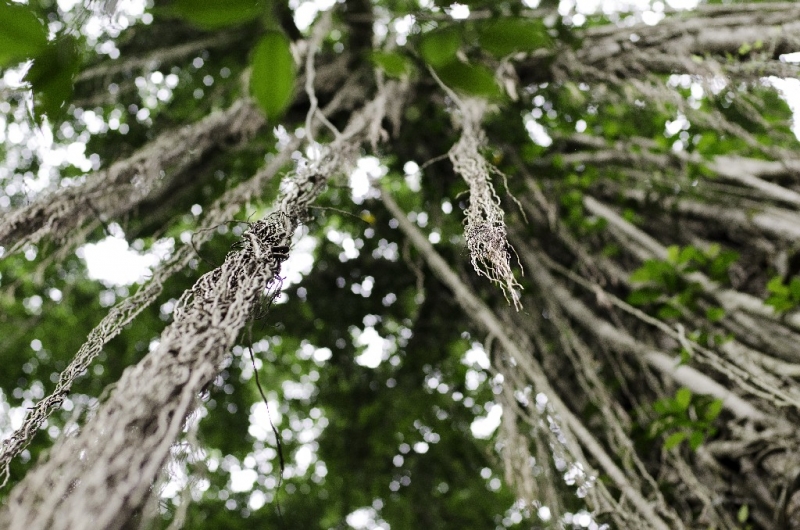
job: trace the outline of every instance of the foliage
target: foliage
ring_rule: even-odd
[[[250,91],[268,118],[277,120],[290,103],[295,81],[295,70],[288,39],[279,32],[268,32],[258,43],[253,51]]]
[[[770,295],[765,301],[766,304],[774,307],[777,312],[784,313],[797,307],[800,303],[800,278],[795,277],[786,285],[780,276],[775,276],[767,283],[766,287]]]
[[[722,283],[727,283],[730,269],[738,258],[738,253],[731,250],[721,250],[720,244],[713,244],[705,252],[691,245],[683,248],[673,244],[666,249],[667,255],[665,260],[647,259],[641,267],[631,273],[630,280],[634,285],[640,285],[628,297],[628,302],[634,305],[645,305],[655,302],[663,302],[656,311],[659,317],[667,319],[681,317],[680,307],[695,308],[698,296],[702,294],[702,287],[686,279],[687,274],[697,271],[706,272],[709,277]],[[725,309],[718,307],[708,307],[706,311],[706,318],[713,323],[725,317]]]
[[[654,403],[653,408],[659,418],[650,426],[650,436],[655,437],[667,434],[663,444],[664,450],[669,450],[677,446],[684,441],[688,441],[689,447],[693,450],[697,450],[707,438],[713,437],[716,432],[714,422],[722,410],[723,404],[721,400],[698,400],[688,388],[680,388],[673,398],[665,398]]]
[[[31,407],[48,395],[109,308],[148,286],[147,279],[99,280],[92,267],[116,244],[154,276],[185,248],[192,255],[106,344],[9,469],[0,497],[6,503],[75,426],[88,425],[128,369],[151,361],[165,327],[179,318],[182,295],[241,248],[241,237],[290,186],[286,177],[316,166],[327,144],[354,148],[353,167],[338,169],[291,244],[270,249],[282,263],[282,294],[273,300],[265,293],[222,366],[215,366],[158,476],[145,478],[151,498],[143,498],[115,525],[194,528],[422,528],[703,527],[800,528],[800,495],[791,472],[800,460],[795,424],[800,403],[800,295],[798,147],[785,88],[797,76],[795,26],[800,10],[791,3],[705,2],[690,11],[582,12],[567,2],[357,0],[335,4],[327,14],[312,2],[157,0],[134,7],[111,1],[65,7],[59,2],[36,0],[23,4],[0,0],[0,155],[0,434],[9,437]],[[463,217],[474,202],[469,190],[482,189],[499,216],[488,229],[506,232],[497,253],[514,273],[521,311],[509,306],[504,292],[471,270]],[[187,130],[210,123],[180,155],[166,155]],[[354,145],[346,130],[362,116],[370,140]],[[451,149],[469,144],[459,156],[480,169],[467,181]],[[59,232],[77,211],[88,221]],[[358,114],[374,98],[378,112]],[[405,213],[399,220],[386,195]]]

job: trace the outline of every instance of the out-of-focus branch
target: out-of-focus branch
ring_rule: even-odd
[[[519,368],[523,370],[537,392],[542,392],[547,396],[563,426],[574,436],[574,443],[579,443],[594,457],[604,471],[635,507],[638,512],[652,527],[665,530],[669,527],[637,489],[632,487],[625,474],[580,420],[570,411],[550,385],[540,365],[531,354],[532,349],[529,344],[523,344],[519,335],[507,328],[481,300],[477,298],[436,251],[428,240],[407,218],[405,214],[386,191],[381,191],[382,202],[397,220],[400,228],[420,253],[434,273],[453,293],[455,299],[467,316],[480,328],[497,339],[507,353],[516,361]],[[573,448],[573,454],[579,452]]]
[[[30,204],[13,211],[0,219],[0,244],[11,253],[28,243],[35,243],[48,234],[56,239],[64,238],[90,218],[98,216],[103,220],[112,219],[128,211],[144,200],[155,190],[196,162],[208,151],[233,140],[250,136],[264,124],[264,117],[249,100],[240,100],[224,111],[217,111],[195,124],[164,133],[126,159],[116,162],[107,169],[89,175],[82,184],[57,190],[39,197]]]
[[[575,31],[575,37],[583,44],[576,51],[558,50],[551,53],[535,54],[516,65],[518,75],[524,85],[552,81],[558,72],[570,72],[585,80],[606,81],[613,79],[640,78],[643,73],[666,74],[684,73],[706,77],[733,74],[755,80],[771,73],[763,71],[773,68],[779,73],[787,70],[796,72],[798,67],[777,61],[781,54],[793,52],[800,48],[800,7],[790,3],[769,4],[770,8],[762,10],[760,3],[732,9],[714,9],[710,6],[691,17],[684,17],[681,12],[673,12],[656,25],[639,24],[632,26],[606,25]],[[726,60],[716,60],[711,57],[729,57],[746,59],[764,66],[751,72],[737,67],[729,69]],[[749,51],[742,53],[744,46],[749,46]]]
[[[139,70],[158,68],[164,65],[186,58],[192,54],[203,50],[223,47],[237,41],[240,37],[235,33],[229,32],[218,34],[167,48],[158,49],[144,56],[136,56],[117,61],[108,61],[86,69],[76,76],[75,83],[81,83],[100,78],[110,78],[121,73],[132,72]]]

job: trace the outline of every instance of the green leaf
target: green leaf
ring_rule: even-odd
[[[800,302],[800,278],[794,277],[791,281],[788,287],[791,298],[796,302]]]
[[[646,267],[642,266],[631,273],[630,277],[630,281],[636,283],[643,283],[651,281],[653,279],[650,270]]]
[[[781,276],[775,276],[767,283],[766,287],[769,292],[779,295],[786,295],[789,293],[789,289],[784,285]]]
[[[680,247],[676,245],[670,245],[667,249],[667,261],[673,264],[678,264],[681,253]]]
[[[669,450],[677,446],[686,438],[687,434],[686,432],[681,431],[672,434],[666,439],[663,445],[664,450]]]
[[[690,404],[692,396],[692,392],[687,388],[680,388],[676,393],[674,401],[678,408],[683,411],[687,410]]]
[[[601,253],[603,256],[610,257],[615,257],[619,255],[622,249],[617,245],[613,243],[608,243],[602,248]]]
[[[393,52],[384,52],[378,51],[372,53],[371,58],[373,63],[384,71],[389,77],[401,78],[409,74],[413,71],[413,64],[408,58],[401,54]]]
[[[708,260],[705,254],[701,251],[692,245],[685,247],[681,250],[677,263],[682,264],[687,264],[693,261],[697,262],[699,264],[705,264]]]
[[[745,523],[749,517],[749,507],[747,504],[743,504],[738,511],[737,516],[737,520],[741,523]]]
[[[552,41],[547,33],[547,29],[540,20],[516,18],[509,18],[497,20],[490,20],[483,23],[478,27],[480,45],[487,51],[498,57],[503,57],[515,52],[526,52],[552,46]]]
[[[749,53],[752,49],[752,46],[748,43],[742,43],[738,51],[739,55],[745,55]]]
[[[635,225],[641,222],[641,218],[636,211],[630,208],[624,208],[622,211],[622,217],[627,221]]]
[[[706,310],[706,318],[712,322],[717,322],[725,317],[725,312],[724,308],[718,307],[713,307]]]
[[[708,422],[712,422],[718,417],[722,410],[723,406],[723,401],[718,399],[711,402],[706,408],[704,413],[704,417]]]
[[[694,431],[691,435],[689,439],[689,445],[692,450],[695,451],[703,444],[705,440],[705,434],[701,431]]]
[[[686,307],[692,307],[694,304],[699,294],[702,293],[702,288],[698,288],[696,283],[690,283],[684,287],[684,290],[679,293],[675,298],[676,302],[680,305]]]
[[[776,312],[781,313],[786,312],[796,307],[796,303],[786,298],[786,296],[779,296],[770,296],[765,300],[765,304],[773,307]]]
[[[49,44],[45,50],[37,56],[26,76],[32,87],[34,98],[34,113],[38,121],[46,114],[51,121],[58,120],[62,114],[66,103],[73,95],[73,80],[79,65],[79,59],[76,40],[70,36],[66,36]]]
[[[256,46],[252,58],[252,70],[250,82],[250,92],[270,120],[274,120],[280,117],[291,102],[294,89],[296,72],[288,38],[279,32],[268,32]]]
[[[681,312],[676,308],[669,305],[663,305],[658,309],[657,314],[658,317],[663,320],[676,319],[681,316]]]
[[[560,201],[563,206],[577,206],[582,205],[584,194],[580,190],[572,189],[560,195]]]
[[[694,148],[703,153],[710,150],[710,151],[714,152],[717,147],[718,137],[716,133],[712,132],[705,132],[700,134],[700,139]],[[716,176],[707,166],[702,164],[697,166],[697,169],[700,175],[705,176],[712,177]]]
[[[453,89],[469,95],[478,96],[486,98],[497,98],[501,97],[502,93],[497,83],[491,70],[483,66],[465,64],[458,62],[453,62],[436,69],[436,72],[444,84]]]
[[[11,4],[3,2],[0,6],[0,57],[0,67],[9,65],[35,57],[47,47],[47,30],[40,20],[36,17],[29,6],[17,4]]]
[[[679,353],[680,357],[680,364],[685,365],[683,364],[688,364],[691,360],[692,356],[692,352],[689,350],[685,348],[681,348]]]
[[[653,408],[656,413],[663,416],[669,413],[671,409],[669,404],[666,400],[658,400],[653,404]]]
[[[254,19],[264,12],[266,1],[256,0],[175,0],[174,8],[177,15],[203,29],[217,29],[240,24]]]
[[[728,280],[728,273],[730,266],[738,260],[739,256],[737,252],[729,250],[723,250],[713,260],[709,266],[709,272],[712,277],[713,278],[718,281],[724,281]]]
[[[643,306],[657,301],[663,294],[658,290],[650,288],[641,288],[643,289],[638,289],[630,293],[627,298],[628,303],[635,306]]]
[[[671,292],[676,290],[678,286],[678,277],[673,265],[665,261],[655,260],[646,260],[642,266],[631,274],[630,278],[632,282],[652,282],[664,286]]]
[[[423,35],[419,45],[419,51],[425,61],[435,68],[454,62],[461,42],[461,37],[458,30],[453,27],[448,27],[431,31]]]

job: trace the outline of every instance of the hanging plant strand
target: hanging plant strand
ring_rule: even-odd
[[[180,248],[154,270],[151,279],[134,294],[115,305],[91,332],[68,366],[61,374],[53,392],[38,402],[28,413],[22,425],[3,441],[0,447],[0,488],[5,485],[9,477],[9,467],[12,460],[24,450],[47,419],[54,411],[59,409],[69,393],[75,380],[86,371],[105,345],[116,336],[162,293],[164,283],[175,273],[185,269],[194,257],[197,249],[212,238],[214,227],[229,219],[289,161],[292,153],[299,144],[298,140],[291,142],[266,166],[255,174],[252,178],[226,193],[209,208],[193,238],[191,245],[185,245]]]
[[[3,441],[0,447],[0,489],[8,482],[11,461],[26,448],[41,427],[54,411],[59,409],[69,393],[75,380],[85,372],[107,343],[116,336],[162,293],[164,283],[175,273],[184,269],[195,256],[198,249],[212,238],[216,227],[234,217],[244,204],[260,194],[267,183],[291,160],[291,156],[300,146],[301,140],[295,137],[284,146],[269,163],[248,179],[225,193],[208,208],[192,238],[191,245],[184,245],[154,270],[151,279],[134,294],[115,305],[91,332],[66,369],[62,371],[53,392],[39,401],[27,414],[22,425]],[[327,105],[321,115],[333,112],[341,107],[341,101],[337,99]],[[320,127],[315,121],[311,128]],[[233,107],[242,107],[242,103]]]
[[[157,347],[138,364],[126,370],[110,397],[76,437],[65,439],[53,449],[49,460],[30,472],[11,492],[8,503],[0,514],[0,528],[47,528],[51,530],[94,527],[119,528],[142,503],[193,407],[197,393],[215,377],[242,329],[265,296],[273,296],[278,292],[280,265],[287,258],[292,236],[297,227],[308,219],[308,207],[325,187],[329,178],[352,164],[362,143],[373,139],[374,123],[381,123],[388,103],[402,100],[398,86],[392,83],[382,88],[374,100],[353,116],[348,126],[324,152],[319,160],[300,168],[285,179],[273,213],[252,224],[221,266],[205,274],[181,298],[176,307],[173,323],[163,331]]]
[[[465,227],[465,236],[473,267],[476,272],[500,286],[506,299],[515,306],[518,311],[521,307],[520,296],[521,286],[516,279],[511,269],[511,248],[507,240],[506,227],[500,201],[490,179],[491,167],[479,151],[485,142],[484,135],[480,125],[485,109],[485,102],[474,99],[458,100],[461,122],[461,135],[459,140],[450,150],[448,154],[455,170],[469,185],[469,205],[466,210]]]
[[[215,146],[252,137],[265,122],[250,100],[241,99],[227,109],[215,112],[197,123],[178,130],[164,133],[129,157],[115,163],[108,168],[89,175],[83,182],[75,186],[63,187],[49,194],[44,194],[29,204],[12,211],[0,219],[0,247],[5,247],[7,255],[17,252],[29,244],[36,244],[46,235],[58,242],[81,243],[74,240],[74,231],[90,219],[97,218],[101,220],[114,219],[131,210],[157,190],[168,188],[169,183],[195,164]]]

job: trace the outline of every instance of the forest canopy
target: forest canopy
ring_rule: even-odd
[[[0,0],[0,527],[15,529],[125,528],[643,528],[800,528],[800,161],[796,112],[800,110],[800,6],[792,2],[672,0],[528,0],[524,1],[334,0]]]

